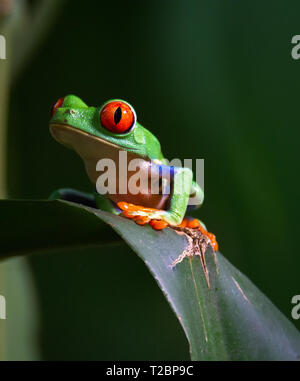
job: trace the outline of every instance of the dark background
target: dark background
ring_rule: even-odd
[[[291,58],[291,37],[300,33],[300,1],[199,1],[84,1],[74,0],[67,2],[44,43],[16,82],[11,93],[9,128],[9,197],[14,198],[46,198],[56,188],[71,187],[87,191],[92,190],[80,158],[55,142],[48,133],[49,109],[59,97],[73,92],[90,105],[98,106],[110,98],[124,98],[134,106],[140,123],[151,130],[159,139],[167,158],[205,158],[205,203],[197,214],[217,236],[221,252],[244,273],[290,318],[292,296],[300,293],[299,275],[300,261],[298,248],[299,226],[299,132],[300,62]],[[88,250],[31,257],[30,266],[38,298],[40,325],[39,343],[43,359],[99,359],[120,360],[147,359],[151,360],[188,359],[188,347],[182,330],[158,287],[140,260],[125,245],[96,250]]]

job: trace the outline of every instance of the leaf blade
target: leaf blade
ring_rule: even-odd
[[[25,255],[32,252],[55,251],[62,249],[69,249],[73,247],[90,246],[100,246],[119,241],[119,237],[110,229],[102,221],[86,211],[82,206],[65,201],[31,200],[0,200],[0,224],[1,228],[0,235],[1,242],[0,249],[0,259],[18,255]]]
[[[1,244],[0,259],[4,254],[15,255],[25,253],[31,250],[54,250],[53,241],[68,249],[70,244],[76,245],[97,245],[100,249],[103,244],[112,242],[120,237],[133,249],[144,262],[152,274],[179,320],[189,342],[192,360],[300,360],[300,334],[292,324],[247,277],[240,272],[219,253],[215,256],[211,248],[206,249],[205,258],[210,281],[208,285],[199,256],[186,258],[173,269],[172,264],[187,247],[187,238],[169,227],[161,231],[155,231],[149,226],[138,226],[134,222],[119,216],[81,205],[63,201],[10,201],[0,201]]]
[[[300,334],[292,324],[268,299],[251,281],[225,259],[221,253],[217,253],[216,260],[211,247],[206,250],[205,257],[210,279],[210,288],[208,288],[201,262],[199,257],[187,258],[172,270],[171,263],[181,254],[187,243],[183,237],[178,235],[174,230],[168,228],[161,232],[155,232],[149,227],[136,226],[132,221],[121,221],[115,216],[96,211],[98,215],[115,229],[144,261],[161,288],[184,329],[190,345],[191,359],[196,360],[300,360]],[[165,242],[169,245],[160,250]],[[137,235],[144,238],[136,240]],[[145,241],[149,241],[150,245],[145,245]],[[154,247],[158,248],[153,254]]]

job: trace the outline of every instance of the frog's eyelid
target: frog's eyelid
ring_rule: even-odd
[[[51,110],[51,116],[53,117],[55,114],[58,108],[59,108],[63,107],[65,99],[65,97],[62,97],[58,99],[52,107]]]

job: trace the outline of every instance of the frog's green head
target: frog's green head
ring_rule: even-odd
[[[100,107],[88,107],[79,97],[72,95],[68,95],[63,98],[60,98],[52,108],[52,116],[50,122],[50,130],[54,138],[63,144],[78,151],[78,145],[87,145],[89,141],[93,140],[93,147],[98,141],[97,150],[99,155],[103,145],[113,147],[130,152],[142,157],[161,160],[162,156],[159,143],[155,136],[137,122],[136,114],[133,108],[129,103],[119,99],[109,100]]]

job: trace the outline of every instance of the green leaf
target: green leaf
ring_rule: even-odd
[[[1,242],[0,257],[26,253],[36,250],[40,251],[79,245],[100,245],[116,241],[117,237],[113,230],[118,233],[146,264],[169,302],[185,332],[190,345],[191,356],[192,360],[300,360],[300,334],[288,319],[241,273],[218,252],[216,256],[209,247],[205,253],[207,276],[206,278],[200,256],[187,257],[173,268],[172,263],[188,248],[188,241],[185,235],[169,228],[157,232],[148,226],[139,226],[127,219],[94,209],[63,201],[0,201]],[[114,228],[108,230],[107,224]]]
[[[2,258],[36,252],[68,249],[75,247],[97,246],[112,243],[116,243],[119,239],[118,235],[104,223],[79,205],[61,201],[0,200],[0,221],[1,231],[0,235],[1,239],[0,258]]]

